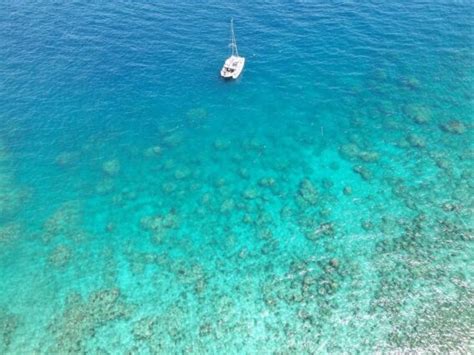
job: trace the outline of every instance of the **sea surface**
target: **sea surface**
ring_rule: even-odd
[[[51,1],[5,1],[0,4],[0,354],[309,354],[473,351],[474,335],[473,237],[474,155],[474,3],[470,1],[294,1],[173,1]],[[229,52],[229,22],[233,16],[240,54],[247,59],[242,77],[232,83],[221,80],[218,73]]]

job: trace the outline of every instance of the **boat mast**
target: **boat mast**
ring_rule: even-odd
[[[231,43],[230,45],[232,49],[232,55],[234,55],[238,56],[238,52],[237,45],[234,32],[233,22],[233,18],[231,18]]]

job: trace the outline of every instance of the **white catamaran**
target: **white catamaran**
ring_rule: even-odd
[[[221,70],[221,76],[226,79],[237,79],[243,70],[245,63],[245,58],[240,56],[239,56],[234,32],[233,23],[233,19],[231,19],[231,42],[229,46],[231,47],[231,57],[227,58]]]

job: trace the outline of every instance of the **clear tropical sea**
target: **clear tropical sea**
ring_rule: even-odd
[[[268,1],[176,1],[164,2],[49,2],[5,1],[0,6],[0,354],[165,354],[178,353],[279,354],[472,351],[474,319],[473,254],[474,4],[470,1]],[[230,16],[234,18],[239,51],[247,60],[245,71],[237,81],[225,82],[217,75],[228,53]]]

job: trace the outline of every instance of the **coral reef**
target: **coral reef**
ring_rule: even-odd
[[[413,90],[418,89],[419,89],[421,85],[419,80],[413,77],[406,77],[408,78],[403,78],[401,82],[402,84],[403,85],[408,88]]]
[[[289,306],[291,311],[295,313],[294,325],[306,324],[313,329],[321,329],[326,319],[330,318],[331,314],[337,306],[332,297],[340,288],[340,286],[344,281],[344,270],[339,259],[331,258],[333,259],[316,262],[310,259],[304,260],[294,260],[291,265],[289,271],[282,277],[271,277],[264,282],[262,286],[262,292],[265,304],[276,313],[277,309]],[[312,337],[312,340],[317,342],[317,338]]]
[[[424,138],[418,135],[414,134],[411,134],[407,136],[407,140],[410,145],[411,146],[417,148],[422,148],[426,146],[426,142]]]
[[[417,312],[413,324],[405,324],[401,327],[392,331],[388,337],[389,341],[398,349],[421,349],[435,353],[448,353],[455,350],[461,353],[468,352],[471,345],[469,341],[470,326],[474,315],[471,307],[466,310],[458,308],[460,304],[465,305],[471,304],[474,294],[472,290],[463,290],[455,299],[437,300],[421,306]]]
[[[153,243],[158,244],[162,243],[171,230],[178,228],[180,224],[179,217],[175,211],[170,211],[169,213],[161,215],[144,216],[140,221],[141,228],[146,231],[150,233]]]
[[[258,190],[255,188],[246,188],[248,189],[244,190],[243,195],[242,195],[245,199],[250,200],[252,200],[258,197],[259,195]]]
[[[316,240],[323,236],[334,236],[335,234],[335,228],[334,223],[328,222],[323,222],[325,223],[320,223],[320,224],[310,228],[306,228],[305,237],[309,239],[310,240]]]
[[[186,168],[180,168],[175,171],[174,176],[176,180],[181,180],[187,178],[191,173],[190,169]]]
[[[144,156],[147,157],[153,157],[161,155],[162,151],[162,149],[161,147],[157,145],[157,146],[150,147],[145,150],[144,152]]]
[[[78,201],[69,201],[58,207],[46,220],[43,227],[44,231],[43,240],[47,242],[60,235],[65,235],[72,239],[77,239],[79,236],[77,226],[81,223],[82,215],[81,203]]]
[[[159,319],[157,316],[148,316],[141,319],[134,323],[133,330],[133,334],[134,338],[140,341],[149,340],[152,338],[156,331],[154,328],[158,325]]]
[[[108,177],[104,179],[103,179],[96,185],[95,189],[96,193],[101,194],[106,194],[112,192],[114,189],[114,181],[112,178]]]
[[[102,166],[102,170],[107,174],[111,176],[114,176],[118,174],[120,170],[120,163],[118,159],[115,159],[111,160],[104,162]]]
[[[463,122],[458,120],[452,120],[442,124],[441,127],[442,130],[448,133],[460,135],[466,133],[467,129]]]
[[[174,132],[176,133],[172,133],[165,135],[162,139],[162,141],[165,146],[172,147],[170,148],[176,147],[181,144],[184,138],[183,139],[183,135],[178,132]]]
[[[343,189],[343,194],[347,196],[348,196],[352,195],[353,191],[351,186],[345,186]]]
[[[304,206],[305,205],[316,205],[318,202],[318,192],[316,188],[311,181],[307,178],[305,178],[300,182],[296,199],[297,203]]]
[[[53,266],[58,267],[62,267],[69,263],[71,256],[72,252],[71,251],[68,247],[64,245],[61,245],[57,247],[50,253],[48,260]]]
[[[356,160],[360,160],[364,162],[377,162],[379,159],[379,153],[373,151],[369,151],[363,150],[353,143],[348,143],[350,144],[345,144],[340,147],[339,151],[343,157],[353,161]]]
[[[422,106],[414,104],[410,104],[403,107],[403,111],[405,114],[407,116],[415,122],[415,123],[420,124],[425,124],[430,122],[432,114],[429,108]]]
[[[270,187],[270,188],[274,186],[276,182],[276,180],[272,177],[263,177],[265,178],[261,178],[258,183],[260,187]]]
[[[440,221],[441,228],[437,228],[437,232],[433,233],[432,220],[424,214],[418,214],[415,218],[405,223],[405,229],[400,237],[382,241],[378,243],[377,250],[385,255],[375,263],[379,268],[380,283],[372,304],[372,312],[376,312],[377,309],[387,313],[391,321],[392,331],[388,336],[388,340],[392,349],[422,349],[437,352],[444,352],[456,349],[462,352],[469,346],[458,341],[468,339],[469,325],[468,317],[472,317],[472,312],[460,309],[458,305],[468,305],[473,294],[472,289],[464,282],[465,276],[452,270],[448,270],[440,266],[442,258],[450,258],[449,255],[436,253],[437,244],[448,243],[452,248],[463,239],[462,236],[469,232],[466,228],[457,226],[446,220]],[[424,292],[417,295],[422,298],[413,318],[404,322],[398,317],[409,305],[410,295],[414,293],[415,285],[423,285]],[[446,282],[456,289],[455,296],[443,295],[436,292],[440,283]],[[404,261],[390,260],[389,256],[395,253],[404,255]],[[422,297],[428,297],[425,302]],[[458,340],[453,343],[454,338]]]
[[[13,241],[21,237],[23,228],[21,224],[16,222],[12,222],[2,225],[0,223],[0,245],[4,243],[8,243]]]
[[[227,199],[223,201],[220,208],[220,212],[223,213],[228,213],[235,209],[235,203],[233,199],[231,198],[232,199]]]
[[[372,180],[373,176],[372,172],[365,167],[361,165],[358,165],[353,167],[353,171],[361,176],[364,180],[368,181]]]
[[[4,354],[8,353],[11,344],[13,340],[13,337],[18,327],[18,319],[15,315],[10,313],[3,308],[0,308],[0,353]]]
[[[107,326],[110,322],[129,318],[134,311],[135,307],[124,302],[120,294],[120,290],[116,288],[95,291],[90,294],[86,301],[78,294],[71,294],[68,299],[64,311],[56,316],[50,326],[51,331],[55,338],[56,344],[49,351],[53,353],[85,353],[87,350],[87,341],[94,336],[95,332],[101,327]]]

